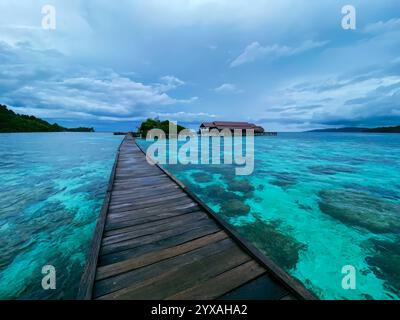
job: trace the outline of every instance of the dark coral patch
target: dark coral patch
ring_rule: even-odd
[[[372,270],[377,277],[385,281],[385,286],[395,291],[400,292],[400,248],[399,244],[387,241],[382,241],[373,239],[372,241],[376,253],[372,256],[366,258],[366,262],[372,267]]]
[[[289,188],[297,184],[297,177],[294,175],[290,173],[286,172],[276,172],[271,175],[275,177],[275,179],[271,181],[270,180],[270,184],[277,186],[278,186],[284,189]]]
[[[228,191],[226,190],[222,187],[218,185],[211,185],[209,186],[201,189],[201,193],[205,195],[205,200],[217,205],[223,203],[221,202],[225,202],[235,200],[243,201],[243,197],[240,196],[233,192]]]
[[[347,189],[352,189],[356,191],[367,192],[380,197],[392,200],[400,200],[400,196],[399,192],[395,191],[398,189],[394,188],[388,189],[381,186],[362,185],[354,183],[345,185],[346,190]]]
[[[248,180],[234,180],[229,184],[229,188],[231,191],[240,192],[244,194],[246,194],[251,193],[255,191],[255,189]]]
[[[395,233],[400,232],[400,204],[395,203],[375,197],[369,194],[340,189],[338,190],[322,190],[319,194],[320,198],[319,207],[322,212],[348,225],[365,228],[375,233]]]
[[[242,201],[237,199],[232,199],[234,200],[224,201],[222,202],[220,212],[222,214],[225,216],[230,217],[240,216],[248,214],[250,211],[250,207]]]
[[[261,251],[267,256],[271,258],[284,269],[289,270],[295,267],[299,259],[299,252],[307,247],[295,239],[279,231],[279,223],[274,223],[268,224],[257,218],[255,223],[245,225],[238,228],[240,234],[244,237],[249,240]]]
[[[334,175],[338,173],[354,173],[355,171],[356,170],[349,166],[324,165],[326,166],[320,165],[316,166],[312,166],[308,168],[311,172],[315,174],[330,175]]]
[[[199,183],[207,183],[212,182],[212,176],[205,172],[194,172],[196,173],[192,173],[191,175],[194,180]]]
[[[298,203],[298,208],[302,210],[308,211],[312,211],[312,207],[308,205],[303,205],[305,204]]]
[[[227,191],[222,187],[216,185],[212,185],[208,187],[207,187],[205,191],[206,195],[207,195],[210,197],[217,198],[221,200],[225,200],[242,199],[240,196],[232,192]]]

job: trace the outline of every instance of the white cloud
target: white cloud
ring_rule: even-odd
[[[367,25],[363,30],[365,33],[374,34],[379,34],[393,31],[400,30],[400,18],[396,19],[392,19],[387,21],[381,21]]]
[[[168,76],[161,77],[161,79],[159,79],[163,82],[160,86],[160,90],[165,91],[169,91],[177,88],[178,87],[182,86],[186,83],[176,77],[168,75]]]
[[[296,47],[283,46],[276,44],[269,46],[264,47],[258,42],[254,42],[247,46],[242,54],[239,55],[235,60],[231,62],[230,67],[236,67],[246,63],[252,62],[262,58],[266,58],[275,59],[286,56],[291,56],[299,54],[316,48],[325,46],[328,42],[326,41],[318,42],[311,40],[305,40],[300,46]]]
[[[220,86],[214,89],[215,92],[220,93],[241,93],[242,91],[237,88],[236,85],[228,83],[225,83]]]
[[[195,121],[199,122],[210,119],[214,119],[217,118],[217,115],[203,112],[196,113],[194,112],[187,112],[179,111],[181,112],[163,113],[157,113],[153,112],[152,115],[154,117],[158,117],[162,119],[167,119],[171,121],[179,121],[188,122]]]

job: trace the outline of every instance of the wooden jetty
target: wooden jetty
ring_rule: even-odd
[[[136,143],[132,135],[127,135],[120,146],[112,172],[106,196],[94,234],[86,268],[82,277],[77,299],[99,299],[116,300],[135,299],[141,300],[166,299],[198,300],[219,299],[239,300],[244,299],[268,300],[273,299],[314,299],[313,295],[233,230],[210,209],[198,199],[180,182],[159,166],[150,165],[147,161],[145,155]]]

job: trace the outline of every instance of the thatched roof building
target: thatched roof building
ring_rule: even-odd
[[[248,129],[250,129],[254,130],[254,133],[258,134],[262,134],[266,131],[262,127],[251,123],[245,122],[229,122],[219,121],[215,121],[213,122],[206,122],[201,124],[200,128],[200,132],[207,132],[214,129],[221,131],[225,129],[228,129],[232,131],[236,130],[240,130],[244,131]]]

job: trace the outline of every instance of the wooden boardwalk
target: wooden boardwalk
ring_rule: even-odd
[[[305,289],[270,261],[258,253],[247,243],[238,236],[205,206],[164,170],[157,166],[150,165],[132,137],[127,135],[121,145],[114,166],[106,198],[96,228],[88,263],[79,288],[78,299],[257,299],[282,299],[313,298]]]

